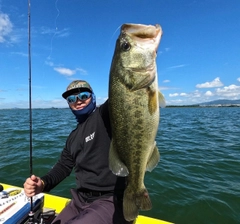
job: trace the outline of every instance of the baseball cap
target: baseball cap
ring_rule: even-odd
[[[88,91],[92,93],[93,92],[91,87],[88,82],[87,82],[83,80],[76,80],[72,82],[68,85],[68,86],[66,90],[62,95],[62,97],[66,99],[69,96],[75,93],[78,93],[84,91]]]

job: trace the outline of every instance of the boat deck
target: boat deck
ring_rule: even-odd
[[[53,221],[57,214],[59,214],[66,205],[70,202],[70,198],[65,198],[54,195],[47,194],[42,194],[42,199],[44,195],[44,205],[42,201],[41,204],[41,209],[43,205],[43,212],[39,212],[34,214],[37,216],[36,219],[41,220],[42,218],[44,224],[49,224]],[[174,223],[167,222],[162,220],[144,216],[140,215],[136,218],[135,224],[172,224]],[[4,190],[6,190],[9,188],[15,188],[14,191],[16,191],[23,192],[22,188],[6,184],[0,183],[0,185],[2,185]],[[30,206],[28,202],[27,204],[28,210],[25,211],[25,216],[24,221],[18,222],[15,223],[19,224],[27,224],[26,220],[28,219],[28,214],[30,211]],[[5,210],[1,211],[1,206],[0,209],[0,214],[2,217]],[[14,207],[15,205],[14,203],[10,203],[13,204],[10,206]],[[9,195],[9,199],[14,196]],[[18,197],[16,195],[15,193],[15,197]],[[1,203],[1,199],[0,197],[0,201]],[[1,221],[0,219],[0,223],[2,223]],[[10,223],[12,222],[8,222],[6,223]],[[23,194],[25,193],[20,193]],[[12,200],[7,200],[10,201]]]

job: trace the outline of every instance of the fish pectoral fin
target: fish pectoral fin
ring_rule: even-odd
[[[159,105],[162,109],[163,108],[167,106],[166,105],[165,99],[163,95],[160,91],[158,91]]]
[[[113,146],[113,140],[110,145],[109,158],[109,167],[112,172],[116,175],[119,176],[124,176],[122,177],[128,176],[129,172],[126,166],[121,160],[116,150]]]
[[[150,172],[156,167],[160,159],[160,154],[155,141],[155,143],[152,154],[151,155],[148,161],[147,165],[146,170]]]

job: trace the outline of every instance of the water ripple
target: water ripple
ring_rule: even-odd
[[[213,223],[223,224],[230,223],[240,223],[240,177],[239,173],[240,161],[240,108],[163,108],[161,112],[161,119],[156,140],[161,156],[159,164],[151,173],[147,172],[145,178],[145,183],[152,201],[153,209],[141,214],[171,221],[180,224],[192,223],[196,224]],[[0,174],[2,182],[22,186],[25,179],[29,174],[29,114],[27,110],[0,110],[1,121],[0,126],[1,153]],[[33,146],[34,174],[41,175],[46,173],[56,162],[70,132],[77,124],[69,109],[47,109],[45,110],[33,110]],[[74,187],[75,182],[73,174],[51,192],[63,196],[70,196],[69,188]]]

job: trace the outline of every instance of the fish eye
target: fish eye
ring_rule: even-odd
[[[121,46],[121,48],[125,51],[126,51],[130,50],[131,46],[128,42],[123,42]]]

